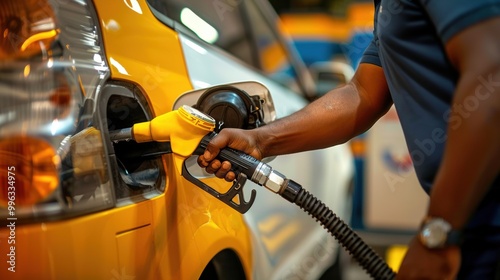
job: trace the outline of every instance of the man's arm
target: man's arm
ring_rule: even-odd
[[[362,63],[358,68],[351,82],[339,88],[334,89],[296,113],[268,125],[262,128],[264,155],[268,156],[298,152],[306,150],[319,149],[342,143],[367,130],[389,109],[392,103],[383,71],[380,67],[370,64]]]
[[[342,143],[370,128],[375,122],[379,118],[389,109],[392,102],[383,71],[379,66],[361,62],[351,82],[344,86],[334,89],[296,113],[263,126],[252,130],[230,129],[232,128],[223,129],[209,144],[204,154],[198,158],[198,164],[206,168],[207,172],[213,173],[218,177],[230,181],[234,180],[234,173],[229,171],[231,167],[229,162],[221,163],[215,158],[221,148],[230,147],[244,152],[258,159],[271,156],[298,152],[322,148]]]
[[[445,46],[448,56],[460,74],[453,101],[444,155],[431,192],[428,215],[443,218],[449,222],[453,228],[460,229],[464,227],[486,193],[491,183],[500,170],[500,66],[500,39],[497,35],[500,28],[500,19],[496,18],[475,24],[452,37]],[[397,279],[451,279],[457,276],[460,260],[460,252],[458,247],[452,246],[439,250],[428,250],[414,238],[398,273]]]
[[[487,191],[489,186],[500,171],[500,38],[497,33],[500,28],[500,18],[494,18],[474,25],[451,38],[446,45],[446,50],[451,61],[458,70],[460,75],[452,106],[452,112],[448,129],[448,137],[441,166],[436,177],[430,199],[428,214],[444,218],[455,228],[463,228]]]

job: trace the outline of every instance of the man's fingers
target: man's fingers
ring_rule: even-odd
[[[203,157],[205,161],[209,162],[213,160],[219,152],[220,149],[214,146],[209,143],[204,153],[203,152]]]
[[[220,151],[221,148],[228,146],[228,142],[229,140],[225,137],[224,137],[220,135],[224,133],[221,131],[218,135],[213,138],[208,144],[206,149],[203,155],[204,159],[208,162],[213,161]]]
[[[224,179],[228,182],[231,182],[235,180],[236,178],[236,176],[234,172],[231,171],[227,173]]]
[[[221,166],[221,162],[219,160],[215,160],[211,162],[210,162],[208,166],[206,168],[206,172],[211,173],[209,174],[214,174],[218,171]]]
[[[215,158],[219,153],[221,148],[228,146],[229,142],[229,137],[225,136],[227,131],[223,130],[209,142],[203,154],[198,157],[197,161],[199,166],[204,167],[207,173],[214,174],[217,178],[222,178],[229,182],[235,180],[235,173],[230,171],[231,169],[231,164],[226,161],[222,163]]]
[[[230,172],[231,168],[231,164],[227,161],[225,161],[222,163],[218,160],[214,160],[206,167],[206,171],[211,174],[213,174],[217,177],[219,178],[223,178],[229,181],[233,180],[230,178],[234,178],[234,173],[231,175],[227,176],[228,172]],[[229,178],[230,180],[227,179]]]
[[[206,168],[208,166],[209,162],[206,161],[204,157],[205,156],[200,156],[197,158],[197,162],[200,167]]]
[[[229,162],[225,161],[220,165],[220,168],[215,172],[216,177],[221,178],[226,178],[227,173],[229,172],[231,168],[231,164]]]
[[[215,159],[215,158],[219,152],[221,150],[220,149],[214,146],[209,143],[206,149],[202,155],[198,157],[198,159],[197,161],[200,166],[205,167],[206,167],[211,164],[212,161],[219,161]]]

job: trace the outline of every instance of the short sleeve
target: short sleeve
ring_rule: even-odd
[[[377,32],[377,18],[376,16],[378,12],[380,4],[380,0],[376,1],[375,2],[375,17],[374,25],[373,38],[368,46],[365,50],[360,61],[360,63],[366,63],[373,64],[379,66],[381,66],[381,64],[379,56],[378,39]]]
[[[360,61],[360,63],[366,63],[373,64],[379,66],[381,66],[381,64],[378,52],[378,47],[376,43],[376,38],[374,37],[364,52],[362,57]]]
[[[420,0],[424,8],[434,24],[439,35],[443,43],[445,43],[459,32],[470,26],[483,20],[486,20],[493,17],[500,16],[500,0]]]

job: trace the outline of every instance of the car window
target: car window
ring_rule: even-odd
[[[168,17],[180,23],[195,34],[201,39],[206,42],[217,46],[225,50],[241,60],[252,66],[257,67],[251,46],[250,35],[244,25],[242,18],[243,16],[240,9],[230,6],[223,1],[176,0],[149,0],[153,7],[160,6],[166,6],[165,10]]]
[[[373,5],[373,0],[323,0],[319,1],[315,0],[269,0],[269,1],[278,13],[318,13],[316,12],[326,13],[336,17],[347,17],[349,13],[349,8],[357,4],[369,3],[369,4]]]
[[[210,1],[188,0],[147,0],[158,12],[165,14],[171,19],[180,23],[205,42],[219,47],[251,66],[261,70],[266,76],[298,92],[300,91],[296,73],[284,47],[270,23],[261,12],[259,7],[252,1]]]
[[[254,1],[245,1],[246,10],[248,14],[247,18],[249,19],[256,45],[260,67],[259,68],[270,77],[276,81],[286,86],[298,91],[297,74],[287,54],[287,52],[282,42],[278,37],[276,28],[272,27],[270,22],[266,19],[259,8]]]

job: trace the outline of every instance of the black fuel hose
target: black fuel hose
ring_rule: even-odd
[[[230,161],[232,170],[237,173],[242,173],[250,180],[259,185],[264,186],[270,190],[280,195],[289,201],[297,205],[314,218],[332,235],[337,239],[339,243],[343,246],[369,275],[378,280],[391,280],[395,278],[396,274],[378,254],[369,246],[344,222],[323,203],[306,190],[299,184],[292,180],[287,178],[282,174],[272,169],[269,165],[265,164],[251,156],[230,148],[225,148],[220,150],[220,152],[217,157],[221,162],[226,161]],[[202,154],[216,133],[210,133],[203,138],[194,154]],[[243,213],[250,208],[251,203],[247,205],[243,210],[231,204],[226,203],[235,209]]]
[[[322,202],[306,190],[299,184],[293,181],[288,179],[286,187],[280,195],[289,201],[297,205],[314,218],[332,235],[372,278],[383,280],[390,280],[395,279],[396,274],[378,254],[369,246],[343,221],[330,209]]]
[[[268,165],[252,157],[234,149],[226,148],[221,150],[218,156],[218,160],[231,162],[233,171],[243,174],[254,183],[265,187],[297,205],[314,218],[332,235],[372,278],[379,280],[390,280],[395,279],[396,274],[378,254],[360,238],[357,234],[330,209],[322,202],[306,190],[299,184],[274,170]],[[182,171],[184,176],[201,188],[241,213],[245,213],[253,203],[254,194],[249,202],[244,202],[241,185],[233,186],[228,200],[221,200],[221,198],[229,197],[225,194],[221,194],[207,186],[187,172]],[[146,145],[138,151],[139,154],[133,154],[132,158],[139,157],[153,157],[163,154],[172,152],[170,143],[166,142],[164,144]],[[123,129],[119,131],[110,132],[110,140],[117,141],[132,139],[132,129]],[[201,141],[193,154],[198,155],[203,154],[211,139],[217,134],[212,132],[205,136]],[[231,202],[233,197],[240,193],[244,203],[237,204]]]

